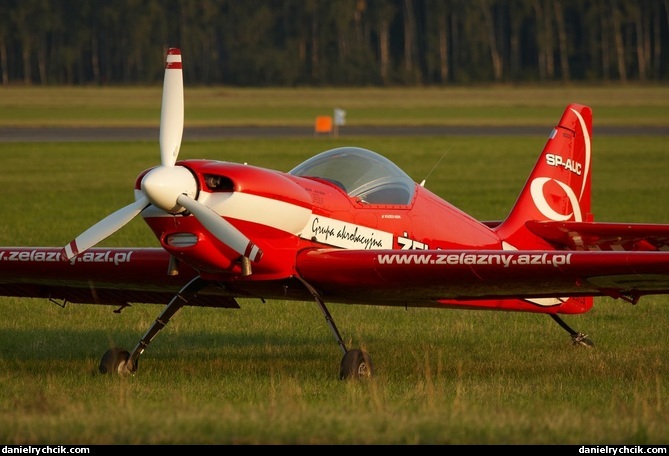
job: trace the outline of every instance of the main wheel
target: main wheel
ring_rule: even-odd
[[[114,347],[105,352],[101,360],[99,367],[100,374],[125,374],[131,371],[127,365],[130,355],[128,351],[122,348]]]
[[[368,378],[373,375],[373,365],[371,359],[367,353],[358,349],[351,349],[346,352],[341,362],[340,369],[340,379],[349,379]]]

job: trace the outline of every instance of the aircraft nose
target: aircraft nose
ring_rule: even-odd
[[[185,194],[193,199],[197,193],[197,184],[195,178],[188,169],[180,166],[169,167],[161,166],[152,170],[145,175],[141,182],[141,188],[143,192],[152,204],[168,212],[174,213],[182,211],[183,207],[176,202],[180,195]]]

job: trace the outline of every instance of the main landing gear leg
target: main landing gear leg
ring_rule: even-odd
[[[198,276],[192,280],[179,291],[173,298],[136,346],[131,355],[127,350],[117,347],[112,348],[105,353],[102,358],[99,367],[100,372],[104,374],[112,373],[125,374],[134,374],[138,366],[138,360],[140,356],[159,332],[165,327],[171,318],[177,311],[191,300],[208,282]]]
[[[581,333],[574,330],[568,325],[558,316],[555,314],[549,314],[551,318],[561,326],[565,330],[570,333],[572,341],[574,345],[579,345],[589,347],[593,347],[594,343],[590,340],[586,334]]]
[[[359,349],[352,349],[348,350],[341,336],[331,315],[319,293],[307,282],[297,275],[297,279],[300,280],[313,296],[315,301],[321,310],[339,345],[344,355],[341,362],[339,375],[340,379],[350,379],[367,378],[373,376],[373,365],[371,359],[367,353]]]

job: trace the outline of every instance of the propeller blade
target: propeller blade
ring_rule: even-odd
[[[144,195],[133,203],[111,214],[91,227],[64,247],[60,256],[65,260],[69,260],[105,239],[125,225],[155,200],[163,210],[178,209],[174,205],[174,198],[180,193],[185,192],[194,195],[196,183],[188,171],[175,171],[175,165],[181,143],[184,123],[184,95],[181,51],[177,48],[170,48],[167,53],[165,71],[161,114],[160,135],[161,168],[170,170],[170,172],[152,172],[153,178],[147,179],[151,184],[151,191],[147,191],[142,188]],[[175,190],[175,186],[183,185]]]
[[[174,165],[178,156],[182,138],[184,122],[184,97],[182,63],[180,49],[176,48],[170,48],[167,54],[164,80],[160,130],[160,140],[161,162],[163,166],[170,167]]]
[[[255,262],[259,262],[263,252],[236,228],[211,209],[186,195],[182,194],[177,199],[177,203],[185,208],[194,215],[203,226],[218,239],[225,244],[241,255]]]
[[[81,234],[62,249],[61,256],[64,260],[68,260],[81,253],[105,239],[132,220],[137,215],[150,204],[146,197],[142,197],[133,203],[111,214],[97,223]]]

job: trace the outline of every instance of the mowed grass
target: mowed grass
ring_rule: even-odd
[[[0,441],[7,444],[647,444],[669,444],[669,358],[669,297],[645,297],[635,306],[613,299],[598,298],[592,312],[564,319],[575,328],[590,335],[597,347],[588,349],[571,346],[568,334],[545,315],[490,312],[331,305],[330,310],[349,346],[366,348],[373,358],[377,376],[362,382],[339,381],[337,377],[341,354],[318,308],[312,302],[241,301],[242,310],[184,308],[144,353],[136,376],[123,378],[98,375],[96,369],[103,352],[113,344],[132,349],[163,308],[155,305],[136,305],[116,315],[111,307],[69,305],[63,308],[45,300],[0,298]],[[135,176],[158,161],[157,142],[117,143],[1,144],[3,197],[0,245],[62,245],[97,221],[131,201]],[[179,158],[207,158],[246,162],[287,171],[310,155],[340,145],[355,144],[381,152],[406,170],[418,182],[429,175],[425,186],[480,219],[501,219],[507,214],[547,138],[539,137],[338,138],[238,139],[215,142],[185,142]],[[597,220],[669,223],[667,207],[669,152],[665,137],[595,137],[594,142],[593,206]],[[155,245],[156,241],[141,220],[136,220],[105,241],[105,245]],[[552,126],[561,113],[562,105],[547,125]]]
[[[346,125],[359,126],[383,124],[401,126],[430,125],[527,125],[552,126],[557,121],[556,112],[572,102],[593,106],[596,114],[596,125],[666,126],[669,115],[669,85],[555,85],[529,86],[495,85],[472,87],[445,86],[441,87],[357,88],[275,88],[195,87],[190,85],[185,75],[185,111],[186,127],[205,126],[312,126],[317,115],[332,115],[334,107],[346,110]],[[13,86],[0,88],[0,126],[158,126],[163,88],[159,85],[145,87],[33,87]]]

